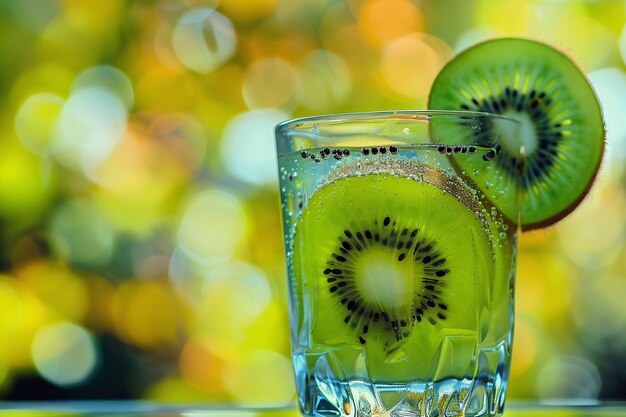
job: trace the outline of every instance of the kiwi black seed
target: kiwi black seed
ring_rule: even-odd
[[[364,348],[369,376],[379,380],[398,381],[428,375],[430,363],[424,359],[432,357],[441,343],[445,329],[455,329],[470,338],[477,334],[479,323],[475,312],[481,310],[477,303],[487,302],[486,277],[493,277],[493,240],[487,223],[480,214],[484,208],[477,197],[456,177],[440,169],[400,158],[387,163],[367,159],[337,167],[322,186],[311,195],[297,225],[294,236],[293,269],[294,281],[309,291],[307,296],[302,295],[298,304],[312,315],[300,317],[301,333],[309,335],[311,344],[329,347],[339,358],[345,375],[358,371],[349,367],[356,362],[348,356]],[[404,362],[392,363],[399,355],[411,361],[411,367]],[[473,350],[458,352],[471,358]]]
[[[444,67],[435,80],[429,98],[429,107],[433,109],[462,110],[500,114],[518,122],[520,129],[514,134],[495,119],[480,118],[464,120],[462,125],[468,127],[468,141],[495,148],[483,154],[484,159],[493,165],[492,173],[472,176],[470,167],[475,161],[461,156],[452,158],[455,166],[467,172],[472,179],[509,219],[517,219],[518,208],[515,193],[520,192],[522,230],[528,230],[547,226],[561,219],[575,208],[587,193],[599,169],[604,150],[604,127],[601,110],[596,95],[584,74],[570,59],[550,46],[531,40],[506,38],[488,41],[472,47],[461,53]],[[523,145],[525,156],[520,152]]]
[[[430,324],[446,319],[444,311],[438,306],[443,303],[440,297],[446,284],[445,277],[451,272],[446,266],[446,259],[437,248],[437,242],[421,237],[419,228],[413,228],[409,233],[409,229],[391,225],[391,218],[386,216],[378,222],[372,222],[363,230],[356,224],[339,234],[337,247],[329,257],[322,273],[329,275],[326,281],[331,284],[326,290],[336,296],[340,302],[346,306],[344,322],[354,328],[366,326],[378,321],[377,317],[393,317],[388,321],[383,320],[382,327],[393,333],[397,341],[407,336],[409,332],[400,329],[408,328],[407,320],[396,317],[376,304],[364,300],[359,295],[355,266],[363,253],[369,250],[398,251],[397,262],[419,262],[423,264],[422,291],[418,292],[413,300],[411,309],[407,318],[413,322],[421,322],[425,314],[429,313]],[[367,334],[360,334],[360,343],[364,345],[367,341]],[[377,240],[373,239],[375,234],[379,234],[383,239]],[[396,326],[400,322],[400,327]]]

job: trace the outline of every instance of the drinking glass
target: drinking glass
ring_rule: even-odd
[[[499,415],[503,412],[511,355],[514,313],[513,302],[523,152],[517,133],[519,122],[488,113],[445,111],[391,111],[320,116],[286,121],[275,127],[287,270],[292,353],[300,412],[306,416],[459,416]]]

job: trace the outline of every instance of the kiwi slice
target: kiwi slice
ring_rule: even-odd
[[[413,161],[397,158],[387,164],[377,161],[366,161],[342,166],[331,174],[326,181],[309,199],[295,230],[292,267],[301,305],[297,339],[300,344],[326,354],[337,376],[346,379],[364,377],[377,381],[395,382],[470,376],[474,373],[476,350],[488,331],[490,318],[480,314],[489,309],[494,273],[494,242],[484,208],[474,193],[454,175],[440,169]]]
[[[518,203],[515,197],[519,190],[521,198],[521,221],[522,231],[549,226],[569,214],[584,198],[598,172],[603,154],[605,133],[601,109],[594,91],[584,74],[569,58],[548,45],[527,39],[504,38],[481,43],[462,52],[445,66],[434,81],[429,98],[429,109],[464,110],[497,113],[520,122],[520,131],[514,135],[503,123],[486,118],[479,129],[474,128],[472,135],[487,143],[499,140],[499,148],[493,156],[491,172],[474,173],[464,158],[454,156],[454,165],[466,171],[471,178],[510,219],[516,222],[518,217]],[[525,156],[519,152],[523,145]]]

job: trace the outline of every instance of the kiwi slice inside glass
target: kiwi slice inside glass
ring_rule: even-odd
[[[295,230],[294,238],[292,271],[301,303],[297,337],[299,344],[325,352],[337,377],[346,379],[364,377],[377,381],[408,381],[471,376],[475,371],[476,348],[489,330],[490,295],[494,273],[494,252],[492,235],[480,201],[457,177],[440,169],[413,161],[396,160],[388,166],[372,163],[368,169],[367,163],[346,165],[330,176],[326,183],[310,197]]]
[[[598,172],[603,154],[605,133],[600,105],[590,83],[578,67],[567,57],[550,46],[534,41],[523,39],[506,38],[488,41],[472,47],[459,54],[444,67],[435,80],[429,96],[429,108],[497,113],[517,120],[520,124],[520,131],[514,134],[493,120],[471,134],[485,141],[499,141],[500,148],[491,163],[496,167],[491,174],[474,174],[460,157],[454,161],[455,166],[465,170],[472,179],[512,221],[516,222],[518,201],[515,196],[519,189],[521,197],[521,230],[541,228],[552,224],[570,213],[584,198]],[[505,187],[511,181],[518,186]],[[519,151],[523,145],[525,156]],[[523,174],[518,173],[523,165]]]

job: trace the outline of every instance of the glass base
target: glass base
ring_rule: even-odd
[[[334,417],[368,417],[381,416],[398,417],[497,416],[503,414],[506,386],[500,377],[493,380],[483,379],[449,379],[436,382],[414,382],[410,384],[379,384],[361,380],[342,382],[330,379],[313,381],[300,392],[300,409],[305,416]]]

